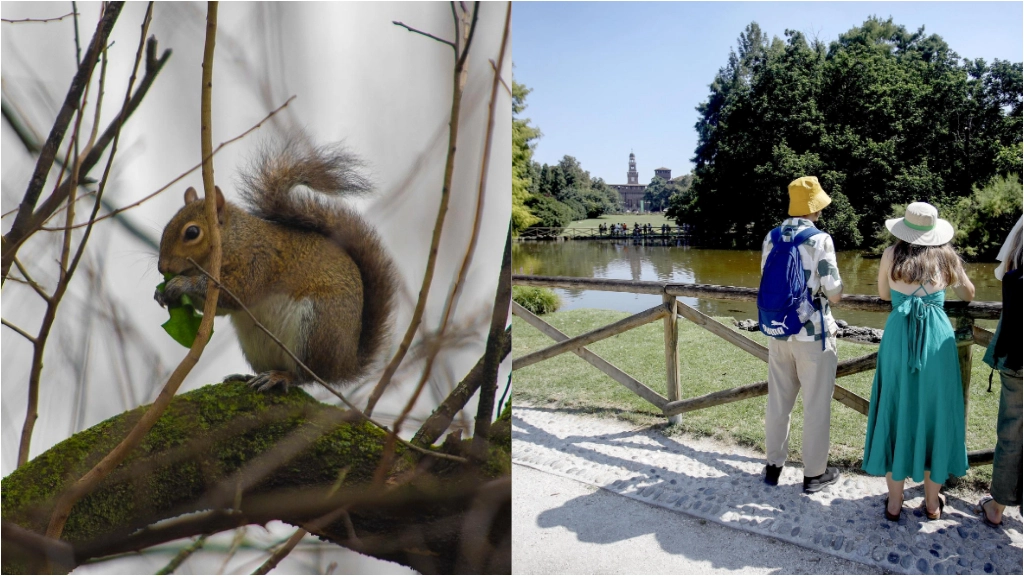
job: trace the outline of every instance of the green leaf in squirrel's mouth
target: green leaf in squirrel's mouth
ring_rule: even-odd
[[[168,304],[168,311],[170,315],[170,319],[161,326],[176,342],[187,348],[191,348],[199,329],[203,316],[196,308],[188,295],[183,295],[178,303]],[[164,281],[157,286],[157,292],[163,293],[166,282],[176,275],[168,273],[164,275]]]

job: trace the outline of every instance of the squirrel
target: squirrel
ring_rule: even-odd
[[[396,268],[374,229],[355,211],[329,197],[368,193],[371,184],[358,173],[359,160],[339,146],[316,146],[292,139],[274,152],[263,151],[241,178],[241,194],[246,203],[246,209],[226,201],[218,186],[215,199],[222,246],[221,284],[235,296],[220,292],[216,315],[229,315],[238,335],[242,350],[256,376],[231,375],[225,381],[242,380],[260,391],[310,383],[314,379],[256,325],[241,304],[322,380],[335,384],[349,383],[361,377],[390,339],[391,315],[397,283]],[[163,306],[176,302],[186,294],[202,306],[209,280],[189,259],[208,271],[211,248],[202,200],[191,186],[184,194],[185,206],[169,221],[161,236],[158,271],[174,275],[154,298]]]

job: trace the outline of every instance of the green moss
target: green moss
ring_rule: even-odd
[[[337,480],[339,469],[350,468],[345,483],[360,482],[372,478],[383,444],[385,433],[369,424],[342,424],[329,431],[309,420],[326,410],[334,411],[339,409],[317,402],[299,388],[285,393],[256,393],[240,383],[210,385],[176,397],[141,443],[95,492],[79,501],[69,518],[62,538],[74,542],[83,542],[104,534],[127,533],[162,512],[192,501],[302,426],[312,445],[273,475],[273,486],[331,484]],[[62,442],[20,468],[0,482],[0,514],[6,519],[33,530],[45,530],[54,497],[89,470],[125,436],[148,407],[141,407],[101,423]]]

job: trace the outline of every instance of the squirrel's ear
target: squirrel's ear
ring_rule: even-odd
[[[223,194],[219,186],[215,186],[216,202],[216,206],[218,215],[218,219],[221,224],[225,223],[224,222],[224,215],[225,199]]]
[[[189,187],[185,192],[184,197],[184,201],[186,205],[198,200],[198,196],[197,192],[194,187]]]

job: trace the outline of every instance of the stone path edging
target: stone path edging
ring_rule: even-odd
[[[751,449],[729,447],[727,454],[711,439],[669,438],[653,427],[637,428],[621,421],[580,416],[561,411],[518,405],[513,408],[513,462],[598,487],[646,503],[789,542],[821,552],[905,574],[1022,574],[1022,521],[1016,509],[1006,511],[1003,529],[996,530],[984,525],[973,511],[975,501],[964,501],[947,494],[945,511],[940,521],[926,521],[918,509],[923,497],[922,485],[908,482],[903,515],[898,524],[888,522],[881,516],[886,487],[882,478],[846,475],[836,484],[810,496],[802,492],[802,470],[787,465],[776,488],[762,483],[763,455]]]

